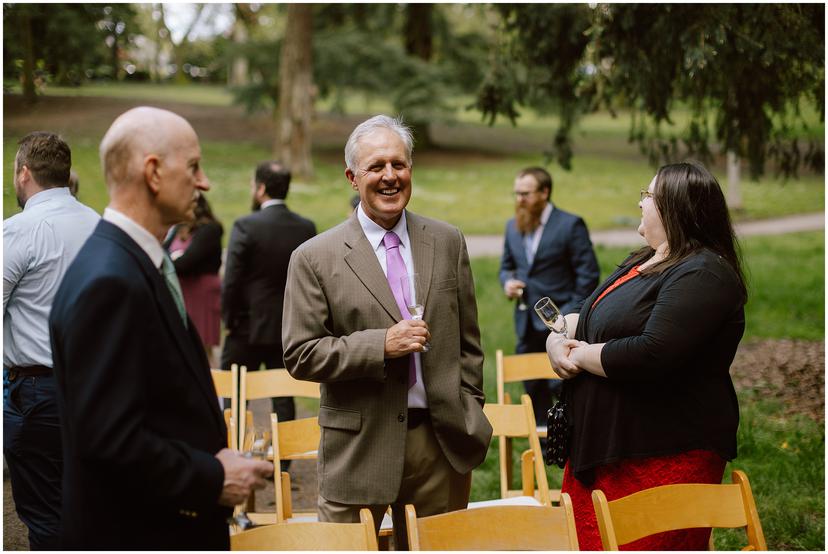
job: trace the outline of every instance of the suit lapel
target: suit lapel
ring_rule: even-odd
[[[382,270],[376,255],[364,233],[355,214],[350,218],[345,230],[345,246],[350,249],[345,254],[344,260],[366,288],[393,319],[398,322],[402,319],[402,315],[392,293],[386,277]]]
[[[511,244],[511,251],[516,255],[516,264],[518,268],[523,267],[527,268],[527,275],[530,269],[525,244],[523,240],[523,235],[519,232],[515,223],[513,223],[507,238]]]
[[[413,271],[419,274],[422,288],[420,292],[421,300],[423,307],[427,305],[434,264],[435,246],[435,237],[427,231],[426,226],[421,218],[409,212],[406,212],[407,224],[407,228],[411,245],[411,250],[414,267]]]
[[[140,246],[119,228],[106,221],[101,221],[108,225],[106,234],[129,251],[149,282],[156,302],[161,312],[169,334],[178,349],[186,360],[188,369],[194,376],[202,393],[206,396],[219,423],[223,425],[223,416],[219,411],[214,387],[209,378],[209,372],[204,371],[204,358],[200,356],[201,348],[199,341],[194,340],[190,332],[183,326],[180,315],[170,292],[163,278],[158,269],[154,267],[149,257]],[[188,317],[188,326],[192,327],[193,323]]]

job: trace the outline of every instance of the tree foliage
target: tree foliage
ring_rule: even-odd
[[[710,159],[713,145],[747,158],[752,176],[761,176],[768,158],[777,162],[780,171],[792,175],[802,163],[817,170],[824,165],[823,145],[814,139],[803,154],[797,140],[790,138],[796,126],[805,125],[801,103],[815,104],[824,122],[824,6],[816,4],[708,4],[700,5],[652,4],[556,5],[499,5],[503,20],[504,39],[494,53],[489,73],[478,92],[477,106],[491,124],[499,114],[515,121],[520,106],[556,105],[561,121],[550,153],[566,168],[572,156],[570,136],[577,115],[601,108],[629,108],[633,112],[630,139],[637,142],[655,165],[687,155]],[[674,112],[680,108],[689,111],[689,123],[678,131],[668,130]]]

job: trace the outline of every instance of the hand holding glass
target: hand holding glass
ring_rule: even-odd
[[[424,305],[418,300],[422,291],[422,286],[419,275],[415,273],[410,273],[400,278],[403,295],[411,320],[422,320],[424,312]],[[423,352],[429,352],[430,345],[427,341],[423,347]]]
[[[245,435],[243,439],[242,450],[242,455],[246,458],[250,458],[262,460],[267,460],[271,441],[270,438],[270,430],[264,427],[258,427],[252,426],[245,429]],[[233,516],[228,519],[228,523],[233,526],[242,531],[256,526],[241,506],[237,506]]]
[[[549,297],[543,297],[535,304],[534,308],[539,317],[550,331],[565,336],[567,335],[567,325],[564,317],[558,308]]]
[[[521,311],[525,311],[529,308],[525,302],[524,295],[524,288],[519,288],[518,304],[517,309]],[[509,280],[517,280],[517,271],[509,271]]]

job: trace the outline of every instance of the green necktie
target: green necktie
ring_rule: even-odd
[[[174,265],[169,256],[165,253],[163,258],[162,267],[162,271],[166,284],[169,289],[186,329],[187,326],[187,316],[183,296]]]

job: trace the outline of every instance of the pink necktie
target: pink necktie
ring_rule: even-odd
[[[408,309],[404,298],[401,279],[405,277],[408,273],[403,259],[399,251],[400,239],[395,233],[389,231],[385,236],[383,240],[386,251],[387,279],[390,287],[403,319],[408,312]],[[417,382],[415,361],[413,354],[408,356],[409,360],[409,389]]]

